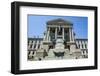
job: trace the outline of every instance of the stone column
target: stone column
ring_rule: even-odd
[[[74,41],[74,35],[73,28],[71,32],[72,32],[72,41]]]
[[[36,45],[36,49],[38,49],[39,43],[39,41],[37,41]]]
[[[80,49],[82,49],[82,45],[81,41],[79,41]]]
[[[64,26],[62,29],[63,41],[64,39]]]
[[[86,42],[82,41],[83,47],[84,50],[85,48],[85,43]]]
[[[33,41],[32,49],[34,49],[35,41]]]
[[[32,49],[30,47],[32,43],[31,39],[29,42],[28,49]]]
[[[57,39],[57,26],[55,29],[55,39]]]
[[[46,32],[44,32],[44,35],[43,40],[46,40]]]
[[[69,28],[69,33],[70,43],[72,41],[72,37],[71,28]]]
[[[47,40],[49,40],[50,28],[48,28],[47,33]]]

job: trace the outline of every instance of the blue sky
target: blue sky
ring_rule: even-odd
[[[43,15],[28,15],[28,37],[32,37],[36,36],[36,37],[40,36],[38,37],[43,37],[43,34],[46,29],[46,23],[47,21],[59,18],[61,18],[65,20],[67,20],[73,23],[73,25],[74,31],[76,35],[76,38],[87,38],[88,36],[88,17],[84,17],[72,16],[51,16],[47,15],[49,16]]]

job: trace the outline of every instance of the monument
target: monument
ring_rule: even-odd
[[[33,60],[44,60],[59,59],[77,59],[82,58],[82,50],[79,48],[78,48],[75,37],[75,32],[73,30],[73,23],[69,21],[65,21],[65,20],[58,18],[60,19],[51,20],[46,23],[47,25],[47,29],[44,33],[44,37],[41,41],[41,44],[38,43],[37,46],[39,45],[40,47],[38,49],[34,49],[37,50],[32,52],[34,52],[33,57],[34,57]]]

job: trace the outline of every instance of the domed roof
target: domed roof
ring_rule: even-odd
[[[69,21],[64,20],[64,19],[59,18],[57,19],[51,20],[47,22],[47,25],[73,25],[73,23]]]

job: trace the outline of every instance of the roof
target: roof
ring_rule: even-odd
[[[73,23],[69,21],[64,20],[64,19],[59,18],[57,19],[51,20],[47,22],[47,25],[73,25]]]
[[[44,39],[42,38],[28,38],[28,40],[37,40],[35,41],[39,40],[40,41]]]
[[[88,39],[82,38],[79,38],[74,40],[78,41],[88,41]]]
[[[42,38],[28,38],[28,40],[38,41],[42,41],[44,39]],[[88,39],[84,38],[79,38],[75,39],[75,41],[88,41]]]

